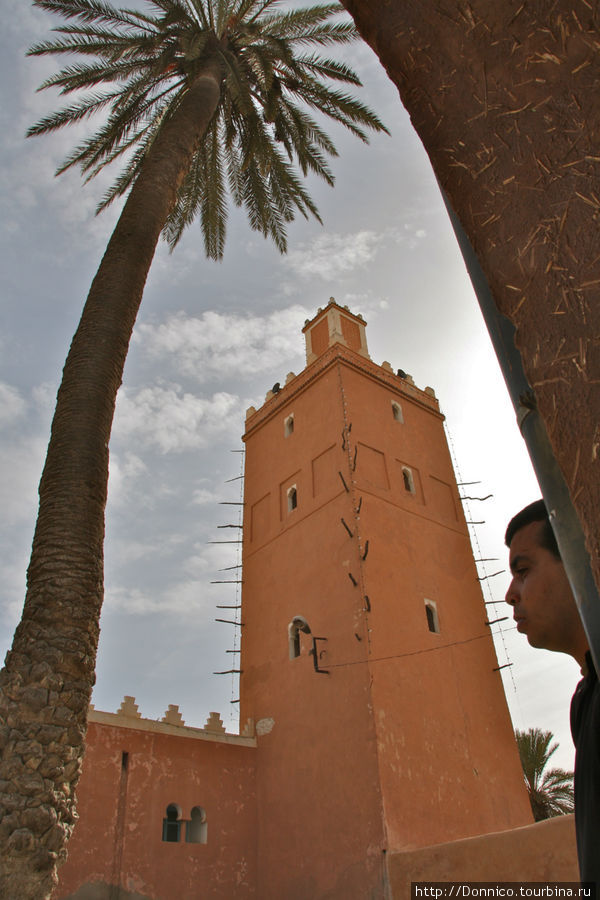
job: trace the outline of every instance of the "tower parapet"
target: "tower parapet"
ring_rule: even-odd
[[[251,406],[246,410],[246,436],[254,428],[274,414],[282,404],[287,404],[337,361],[341,361],[383,384],[400,398],[404,397],[440,415],[439,404],[433,389],[428,386],[423,389],[416,386],[412,377],[401,369],[395,371],[388,360],[379,365],[372,360],[368,351],[366,333],[367,323],[361,315],[356,315],[337,304],[332,297],[328,306],[319,310],[313,319],[306,320],[303,332],[305,336],[307,365],[298,375],[288,373],[284,385],[277,384],[267,392],[264,404],[258,408]]]

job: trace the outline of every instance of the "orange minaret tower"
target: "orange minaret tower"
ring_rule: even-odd
[[[405,373],[372,363],[368,353],[364,320],[332,301],[304,326],[308,366],[246,415],[240,720],[254,719],[257,736],[257,897],[291,900],[313,898],[373,898],[386,896],[386,853],[431,845],[528,824],[532,819],[496,658],[437,401],[431,388],[419,390]]]

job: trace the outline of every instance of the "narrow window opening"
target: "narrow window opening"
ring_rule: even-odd
[[[289,437],[294,431],[294,415],[290,414],[284,421],[284,436]]]
[[[300,639],[300,632],[310,634],[311,630],[306,619],[301,616],[295,616],[289,624],[288,629],[289,658],[294,659],[300,657],[301,650]]]
[[[392,400],[392,408],[393,416],[394,420],[400,423],[404,423],[403,412],[401,406],[398,402]]]
[[[294,485],[288,489],[287,494],[287,505],[288,513],[296,509],[297,505],[297,490],[295,485]]]
[[[412,472],[409,468],[403,466],[402,473],[403,477],[404,487],[406,491],[414,494],[415,492],[414,480]]]
[[[428,627],[430,632],[434,633],[438,633],[440,632],[437,608],[435,602],[427,600],[425,602],[425,608]]]
[[[294,659],[300,657],[300,636],[298,630],[296,630],[295,633],[290,636],[289,641],[289,651],[290,659]]]
[[[166,815],[163,821],[163,827],[162,840],[166,842],[179,842],[180,838],[181,826],[180,815],[181,815],[179,807],[175,804],[169,804],[166,809]]]
[[[123,750],[122,755],[121,764],[123,772],[126,773],[128,769],[129,757],[129,753]]]
[[[191,811],[191,820],[186,823],[186,843],[196,843],[207,844],[207,829],[206,812],[202,807],[195,806]]]

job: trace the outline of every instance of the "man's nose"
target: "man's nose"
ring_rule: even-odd
[[[511,581],[508,589],[505,596],[505,600],[510,606],[514,606],[517,601],[518,597],[518,593],[515,585],[515,581],[514,577]]]

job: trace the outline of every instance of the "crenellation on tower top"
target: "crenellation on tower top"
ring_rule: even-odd
[[[303,329],[306,343],[306,355],[307,365],[311,364],[330,347],[337,343],[347,347],[353,350],[365,358],[370,359],[368,351],[366,335],[366,323],[363,317],[350,312],[347,306],[343,307],[336,303],[333,296],[325,309],[320,308],[313,320],[307,320]]]
[[[417,402],[433,409],[439,414],[439,406],[434,390],[428,387],[424,390],[416,386],[414,378],[399,367],[396,371],[387,359],[380,366],[372,360],[368,351],[366,333],[367,322],[362,315],[352,313],[347,306],[340,306],[333,297],[325,308],[319,308],[313,319],[307,319],[302,330],[305,336],[307,365],[297,376],[294,372],[287,373],[284,383],[277,383],[266,393],[264,401],[260,407],[251,406],[246,409],[246,429],[250,430],[267,416],[273,415],[282,403],[287,403],[299,392],[305,389],[313,378],[318,376],[318,371],[329,366],[339,359],[343,359],[349,364],[361,368],[365,373],[376,379],[386,381],[393,390]]]

